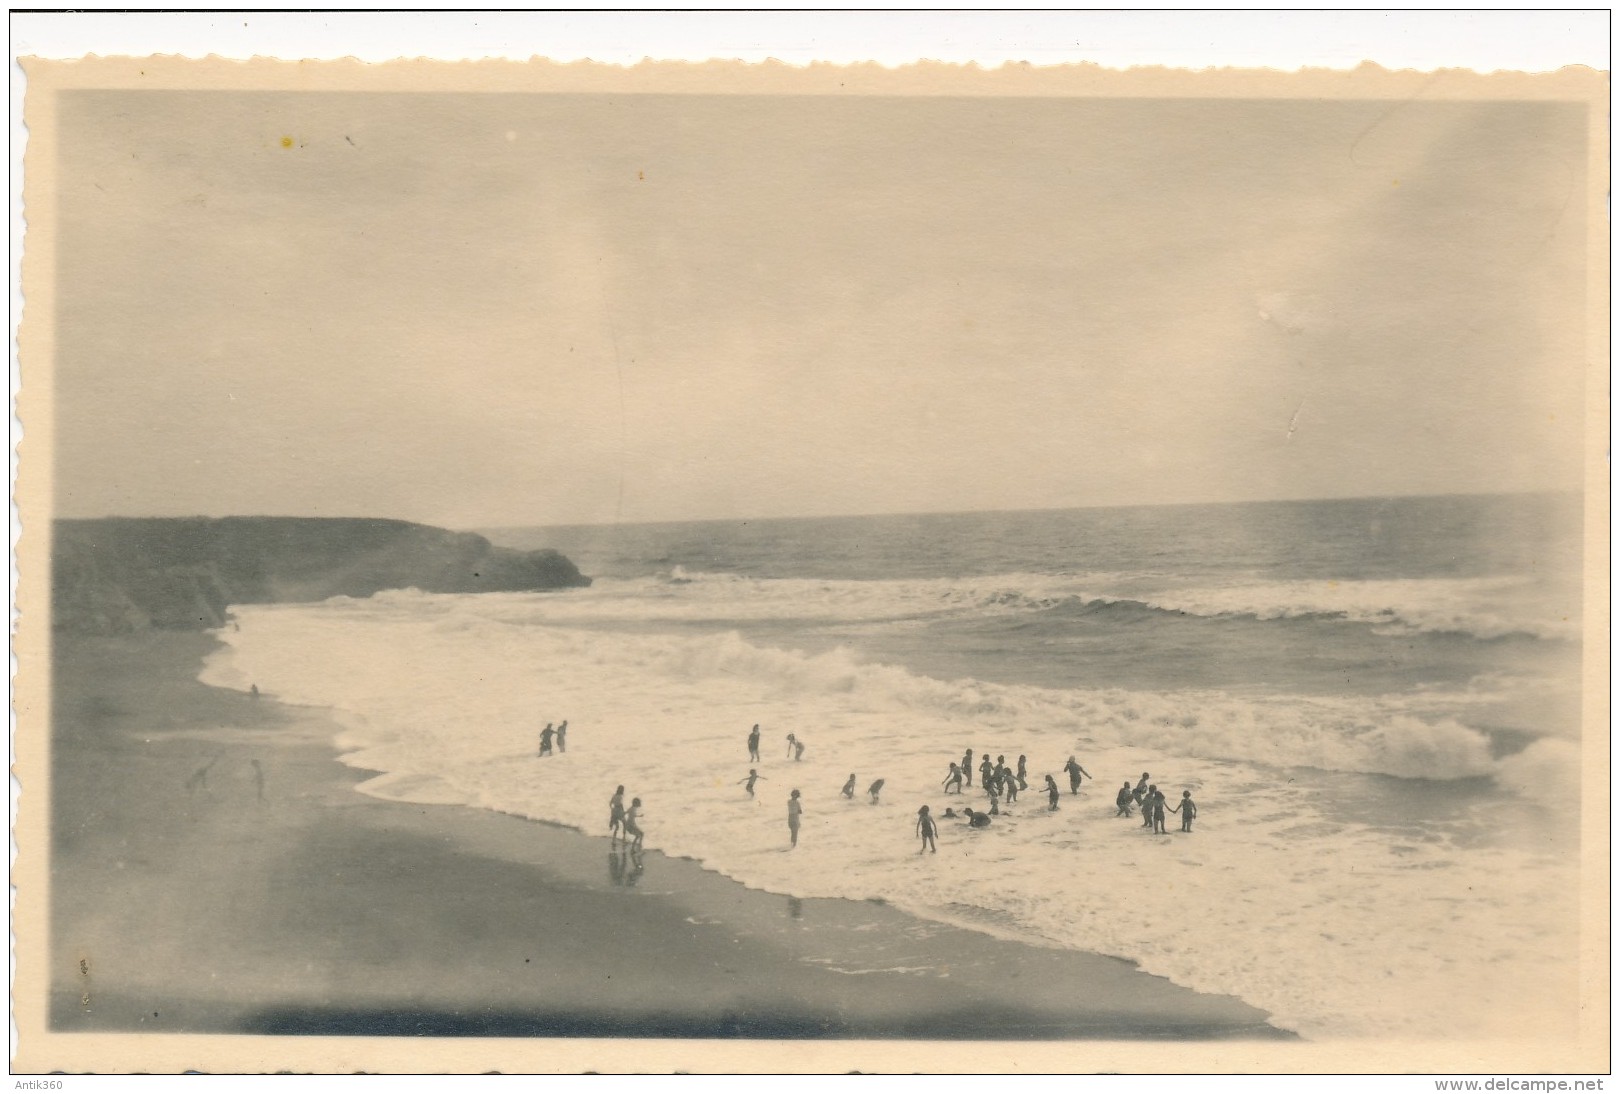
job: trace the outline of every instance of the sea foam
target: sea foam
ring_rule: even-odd
[[[667,593],[620,588],[578,597],[385,595],[363,601],[243,609],[206,678],[340,711],[347,762],[384,775],[361,787],[377,796],[462,803],[606,832],[606,798],[617,783],[643,799],[648,846],[694,858],[749,885],[798,896],[883,897],[925,916],[1057,945],[1117,954],[1193,988],[1239,995],[1309,1036],[1416,1036],[1488,1031],[1493,1000],[1557,995],[1573,925],[1541,893],[1570,891],[1569,856],[1474,840],[1467,808],[1453,824],[1401,828],[1337,810],[1323,787],[1360,775],[1295,776],[1292,771],[1377,772],[1418,781],[1500,777],[1508,787],[1540,786],[1572,758],[1553,745],[1494,761],[1484,735],[1452,719],[1424,720],[1391,699],[1246,699],[1218,694],[1040,688],[930,679],[892,666],[864,664],[842,649],[815,655],[754,644],[734,632],[651,633],[614,627],[629,596],[655,614]],[[917,856],[911,831],[917,807],[955,804],[940,788],[947,762],[966,748],[1031,759],[1030,790],[987,832],[944,821],[938,856]],[[1147,769],[1175,801],[1188,788],[1202,810],[1194,834],[1154,837],[1113,813],[1113,788]],[[1099,781],[1049,813],[1036,788],[1073,753]],[[537,759],[534,736],[543,723],[570,719],[569,752]],[[842,799],[836,791],[849,774],[888,780],[880,805]],[[807,810],[799,848],[787,855],[783,801],[799,787]],[[754,722],[765,728],[764,762],[748,763],[742,738]],[[736,784],[753,765],[763,777],[753,800]],[[787,760],[786,732],[808,743],[803,762]]]

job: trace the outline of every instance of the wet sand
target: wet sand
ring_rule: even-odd
[[[204,686],[194,678],[214,641],[202,633],[154,632],[124,639],[58,637],[54,654],[50,1025],[56,1031],[141,1031],[358,1035],[1007,1039],[1293,1039],[1236,998],[1194,993],[1115,958],[1009,941],[920,919],[878,902],[797,899],[751,890],[690,862],[649,851],[637,862],[600,837],[471,808],[381,801],[353,791],[366,774],[336,762],[335,725],[321,712]]]

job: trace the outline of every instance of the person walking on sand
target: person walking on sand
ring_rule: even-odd
[[[1190,796],[1190,791],[1184,790],[1181,801],[1176,806],[1171,808],[1171,812],[1181,813],[1181,832],[1191,832],[1193,820],[1197,813],[1197,808]]]
[[[972,784],[973,769],[973,750],[970,748],[965,751],[963,759],[960,766],[960,770],[964,778],[966,785],[971,788]]]
[[[947,794],[951,792],[951,787],[955,786],[955,791],[959,794],[963,792],[963,780],[962,771],[953,761],[950,765],[950,772],[942,786]]]
[[[624,820],[625,835],[630,841],[630,848],[632,852],[640,850],[642,846],[644,834],[639,825],[639,817],[642,806],[641,798],[637,797],[633,799],[629,810],[625,813]]]
[[[787,820],[790,833],[790,839],[791,847],[796,848],[799,833],[802,810],[802,805],[800,801],[800,793],[799,789],[794,789],[791,793],[787,809]]]
[[[851,774],[842,788],[841,793],[847,799],[852,800],[854,795],[857,781],[855,772]]]
[[[738,783],[744,785],[749,797],[754,799],[755,795],[755,783],[765,777],[758,776],[756,769],[750,769],[749,774],[746,778],[738,781]]]
[[[761,757],[759,751],[761,736],[760,726],[755,724],[749,734],[747,740],[748,751],[750,761],[761,762]]]
[[[1018,759],[1016,776],[1019,790],[1028,790],[1027,777],[1027,757],[1021,754]]]
[[[188,793],[192,793],[199,789],[207,789],[207,777],[210,770],[218,761],[219,757],[216,756],[205,765],[197,770],[188,779],[185,784]]]
[[[879,796],[886,780],[879,778],[873,782],[869,788],[868,792],[871,798],[871,804],[875,805],[879,803]]]
[[[568,724],[566,719],[559,724],[556,733],[556,741],[558,752],[566,752],[566,736]]]
[[[610,832],[614,841],[619,840],[623,834],[625,819],[625,811],[623,801],[625,790],[624,785],[619,785],[610,800]]]
[[[539,756],[547,756],[552,754],[552,743],[555,732],[551,723],[546,726],[539,734]]]
[[[1116,816],[1124,816],[1128,817],[1132,815],[1133,797],[1130,781],[1125,780],[1116,796]]]
[[[1053,776],[1048,773],[1045,778],[1049,804],[1049,811],[1056,811],[1059,807],[1059,788]]]
[[[936,829],[935,823],[929,812],[929,806],[925,804],[919,809],[916,830],[921,839],[920,855],[925,849],[933,853],[937,853],[937,847],[935,843]]]

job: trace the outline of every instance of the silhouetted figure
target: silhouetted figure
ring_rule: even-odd
[[[1171,812],[1181,813],[1181,832],[1192,832],[1192,823],[1197,813],[1197,808],[1190,796],[1190,791],[1184,790],[1181,801],[1175,806],[1171,808]]]
[[[1153,819],[1153,833],[1158,834],[1168,834],[1165,826],[1166,800],[1164,794],[1155,789],[1153,793],[1152,807]]]
[[[559,752],[566,752],[566,736],[568,724],[567,720],[563,720],[556,729],[556,744]]]
[[[747,740],[749,759],[756,762],[761,760],[759,749],[761,737],[760,725],[755,724],[749,734]]]
[[[538,756],[547,756],[552,754],[552,743],[556,732],[550,722],[539,734],[539,743]]]
[[[610,831],[614,840],[618,840],[623,834],[625,815],[623,800],[625,789],[623,785],[619,785],[610,800]]]
[[[641,849],[644,833],[639,826],[639,816],[642,804],[637,796],[633,801],[624,818],[625,835],[630,839],[630,846],[633,851]]]
[[[756,782],[764,778],[758,775],[756,769],[750,769],[749,774],[745,779],[739,780],[739,784],[745,785],[749,798],[755,797],[755,786]]]
[[[881,777],[872,783],[868,790],[871,800],[871,804],[875,805],[879,803],[879,796],[885,782]]]
[[[1140,800],[1143,819],[1143,827],[1152,828],[1154,824],[1153,815],[1153,808],[1154,796],[1158,793],[1156,784],[1150,784]]]
[[[1090,777],[1090,773],[1086,771],[1078,762],[1075,756],[1071,755],[1064,767],[1069,777],[1071,795],[1077,793],[1082,781],[1082,776]]]
[[[805,744],[794,736],[791,732],[787,737],[789,756],[796,762],[802,759],[802,756],[805,750]]]
[[[967,749],[964,754],[960,769],[964,777],[965,782],[968,787],[972,787],[973,765],[973,757],[974,753],[971,749]]]
[[[851,773],[848,779],[842,788],[841,792],[844,797],[852,800],[856,785],[856,773]]]
[[[188,792],[194,792],[199,789],[207,789],[207,777],[210,770],[218,761],[219,757],[216,756],[205,765],[197,770],[187,780],[185,786]]]
[[[249,694],[252,699],[256,699],[260,698],[260,692],[256,684],[251,684]]]
[[[926,850],[937,854],[937,847],[935,843],[936,825],[929,813],[929,807],[925,804],[919,809],[916,830],[917,834],[921,837],[921,845],[919,849],[919,854]]]
[[[970,807],[964,807],[964,816],[971,828],[988,828],[991,824],[991,816],[986,813],[976,812]]]
[[[787,818],[790,834],[791,846],[796,847],[798,838],[802,811],[802,806],[800,802],[800,792],[797,788],[791,792],[787,810]]]
[[[1021,754],[1018,758],[1016,775],[1019,790],[1027,790],[1027,757]]]
[[[1045,778],[1049,804],[1049,811],[1056,811],[1059,807],[1059,788],[1053,776],[1048,773]]]
[[[1134,798],[1129,780],[1123,782],[1122,787],[1116,796],[1116,816],[1131,816]]]
[[[953,785],[956,793],[963,793],[963,777],[961,769],[954,762],[950,764],[950,772],[942,785],[946,793],[950,793]]]

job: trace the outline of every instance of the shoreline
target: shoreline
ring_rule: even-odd
[[[370,774],[338,760],[337,725],[320,712],[204,685],[195,676],[216,640],[204,633],[154,632],[114,639],[57,636],[54,650],[51,1027],[58,1030],[441,1036],[1189,1040],[1297,1038],[1237,998],[1196,993],[1114,957],[1031,945],[916,916],[884,902],[789,897],[749,888],[690,859],[647,850],[638,867],[600,835],[466,805],[416,805],[355,792]]]

